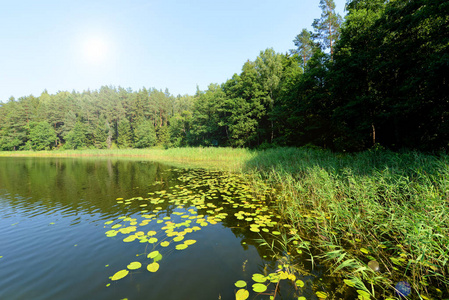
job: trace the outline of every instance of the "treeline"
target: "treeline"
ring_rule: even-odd
[[[346,5],[347,14],[344,20],[336,13],[333,0],[320,0],[322,15],[312,23],[313,32],[303,29],[294,40],[295,48],[284,54],[277,53],[272,49],[265,49],[255,60],[244,63],[240,74],[235,74],[223,84],[211,84],[206,91],[199,91],[193,96],[175,96],[154,89],[134,91],[111,87],[103,87],[98,91],[66,92],[50,95],[45,92],[38,98],[31,96],[8,101],[0,106],[0,150],[95,147],[99,148],[122,147],[148,147],[158,144],[167,147],[209,145],[240,147],[302,146],[313,145],[339,151],[357,151],[380,145],[391,149],[408,148],[427,150],[447,150],[449,137],[449,2],[444,0],[351,0]]]
[[[57,148],[68,149],[95,148],[103,149],[116,147],[125,148],[133,147],[138,148],[152,147],[156,144],[182,146],[178,136],[185,136],[187,130],[184,126],[183,119],[188,119],[192,115],[193,96],[182,96],[174,97],[168,92],[154,89],[134,91],[127,89],[104,86],[98,91],[70,92],[60,92],[54,95],[50,95],[45,91],[38,97],[29,96],[20,98],[16,101],[12,98],[0,107],[0,150],[40,150]]]

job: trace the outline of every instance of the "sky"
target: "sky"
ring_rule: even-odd
[[[235,73],[239,74],[244,63],[248,60],[253,61],[265,49],[272,48],[279,53],[285,53],[294,48],[293,39],[304,27],[312,31],[312,21],[320,16],[319,0],[112,0],[13,0],[0,0],[0,101],[5,102],[12,96],[16,98],[31,95],[38,97],[46,89],[51,95],[61,91],[73,91],[96,90],[105,85],[139,90],[144,87],[163,90],[167,88],[172,95],[194,94],[198,88],[205,91],[210,83],[223,83]],[[344,17],[345,0],[334,0],[337,12]]]

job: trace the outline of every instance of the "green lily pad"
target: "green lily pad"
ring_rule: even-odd
[[[154,258],[160,254],[160,252],[156,250],[157,251],[153,251],[148,254],[147,258],[153,259]]]
[[[184,236],[180,235],[176,236],[173,240],[174,242],[178,242],[184,239]]]
[[[124,242],[130,242],[134,241],[137,237],[135,235],[131,235],[123,239]]]
[[[254,281],[260,283],[264,283],[267,279],[264,275],[256,273],[257,274],[253,274],[252,279]]]
[[[323,299],[327,298],[328,294],[327,296],[327,293],[321,291],[317,291],[319,292],[316,292],[316,294],[319,299]]]
[[[183,250],[187,248],[189,246],[185,244],[179,244],[175,246],[176,250]]]
[[[157,238],[151,237],[153,238],[148,239],[148,243],[152,243],[153,244],[157,242],[159,240]]]
[[[132,262],[126,267],[130,270],[135,270],[141,268],[142,264],[139,262]]]
[[[161,260],[162,259],[162,255],[160,254],[156,256],[153,260],[153,262],[157,262]]]
[[[184,244],[188,245],[192,245],[196,243],[196,240],[190,239],[191,240],[186,240],[185,239]]]
[[[238,290],[235,296],[236,298],[236,300],[246,300],[249,296],[249,292],[245,289],[241,289],[239,290]]]
[[[110,230],[106,232],[106,236],[109,237],[113,237],[117,235],[118,233],[118,231],[114,230]]]
[[[126,270],[121,270],[117,272],[112,276],[111,280],[114,281],[119,280],[123,278],[129,274],[129,271],[125,269]]]
[[[265,284],[259,283],[255,283],[255,285],[254,283],[252,287],[254,291],[254,292],[259,293],[265,292],[267,290],[267,286],[263,285]]]
[[[241,280],[240,280],[236,282],[235,285],[236,287],[241,288],[245,287],[247,284],[245,281]]]
[[[163,247],[168,247],[170,243],[167,241],[163,241],[163,243],[162,241],[160,245]]]
[[[152,263],[147,266],[147,270],[150,272],[156,272],[159,268],[159,264],[156,262],[154,262]]]

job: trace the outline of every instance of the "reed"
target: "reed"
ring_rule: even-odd
[[[372,151],[356,154],[337,154],[320,150],[285,148],[265,151],[247,163],[246,170],[259,173],[269,182],[278,189],[276,205],[288,222],[295,225],[301,238],[311,240],[314,247],[320,250],[322,260],[327,260],[335,272],[341,274],[360,286],[360,281],[368,285],[364,289],[377,299],[380,293],[387,298],[397,281],[407,280],[417,295],[448,296],[449,278],[448,260],[449,256],[449,157],[445,155],[427,155],[415,152],[397,153],[386,151]],[[372,260],[379,262],[382,272],[374,272],[367,265]]]

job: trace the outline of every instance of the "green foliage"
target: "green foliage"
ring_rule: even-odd
[[[227,127],[223,117],[227,114],[223,109],[223,103],[224,105],[226,95],[220,86],[212,83],[205,92],[197,92],[195,99],[192,118],[192,127],[189,136],[189,143],[192,145],[204,145],[208,146],[217,144],[221,145],[225,144],[227,137]]]
[[[135,133],[135,138],[134,147],[139,148],[147,148],[155,145],[157,141],[156,137],[156,133],[153,124],[150,120],[146,120],[141,122],[136,126]]]
[[[187,135],[190,130],[191,124],[192,114],[190,111],[184,110],[181,114],[177,114],[172,117],[169,122],[170,123],[169,130],[170,142],[170,146],[174,147],[178,147],[187,146]]]
[[[124,118],[119,121],[117,129],[117,143],[120,148],[127,148],[131,147],[133,139],[133,137],[130,123],[127,118]]]
[[[88,135],[87,127],[86,125],[78,121],[70,132],[66,135],[65,140],[66,138],[66,143],[63,148],[70,149],[81,149],[87,146],[88,141],[87,140],[87,133]]]
[[[30,126],[29,140],[31,144],[31,148],[34,150],[47,150],[51,149],[54,145],[57,138],[56,134],[52,126],[44,121],[37,123],[31,123]]]

